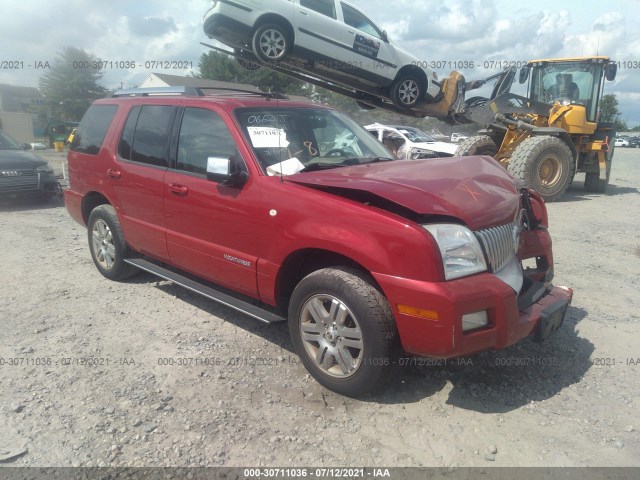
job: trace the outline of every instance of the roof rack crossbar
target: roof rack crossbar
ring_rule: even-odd
[[[123,89],[112,92],[111,97],[127,97],[150,96],[177,95],[194,96],[205,96],[200,89],[194,87],[178,86],[172,86],[168,87],[161,87],[139,88]]]
[[[210,91],[231,92],[228,94],[236,95],[240,93],[248,95],[253,95],[276,99],[281,99],[285,100],[288,99],[288,96],[280,93],[264,92],[256,88],[256,90],[251,90],[229,87],[200,87],[200,91],[201,90],[205,92]]]

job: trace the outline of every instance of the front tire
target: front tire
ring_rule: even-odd
[[[131,277],[139,272],[137,268],[123,261],[132,254],[126,243],[115,210],[111,205],[100,205],[91,212],[88,222],[88,236],[89,246],[92,258],[99,272],[108,279],[118,281],[124,280]]]
[[[424,96],[425,91],[419,78],[414,74],[401,74],[396,80],[391,89],[391,99],[396,107],[403,109],[410,109],[415,107]]]
[[[337,393],[352,397],[362,396],[379,388],[385,383],[393,367],[396,351],[397,334],[393,314],[387,300],[368,277],[360,271],[349,268],[325,268],[309,274],[297,286],[291,298],[289,309],[289,329],[294,348],[309,372],[321,385]]]
[[[508,170],[514,176],[522,180],[526,186],[538,192],[546,202],[558,200],[564,194],[575,174],[575,164],[572,152],[568,145],[559,138],[550,136],[534,136],[526,139],[516,148],[510,160]]]
[[[454,155],[455,156],[487,155],[493,157],[497,156],[498,148],[492,138],[488,136],[474,136],[466,139],[460,143]]]
[[[275,62],[279,62],[285,59],[292,49],[292,42],[286,30],[281,25],[275,24],[265,24],[256,29],[252,39],[252,46],[254,53],[259,60],[266,63]]]

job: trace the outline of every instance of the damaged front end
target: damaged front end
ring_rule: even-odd
[[[554,275],[554,267],[551,238],[548,232],[548,218],[544,201],[538,193],[527,189],[521,189],[521,199],[524,215],[517,254],[519,260],[523,266],[523,284],[517,299],[520,312],[540,317],[537,327],[532,333],[535,341],[542,342],[559,329],[563,322],[567,310],[572,300],[573,291],[565,286],[553,287],[552,282]]]

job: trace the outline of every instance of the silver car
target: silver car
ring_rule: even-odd
[[[441,87],[436,74],[420,60],[397,47],[390,40],[387,34],[364,14],[344,0],[218,0],[205,15],[204,30],[207,36],[235,49],[235,53],[245,65],[250,65],[252,60],[258,64],[275,65],[331,82],[345,85],[357,91],[387,99],[400,109],[411,109],[421,102],[434,103],[442,98]]]

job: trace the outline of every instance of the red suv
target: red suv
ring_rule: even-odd
[[[289,101],[277,95],[219,91],[209,96],[189,88],[122,91],[94,103],[84,116],[68,153],[70,187],[64,193],[69,215],[88,227],[89,248],[97,269],[108,279],[123,280],[143,269],[265,322],[288,321],[293,345],[309,372],[325,387],[345,395],[361,395],[380,386],[397,363],[399,353],[447,358],[506,347],[530,335],[541,341],[560,327],[573,294],[570,289],[552,286],[553,262],[545,204],[535,192],[515,188],[513,178],[494,160],[487,156],[420,160],[393,160],[388,150],[352,119],[322,105]]]

